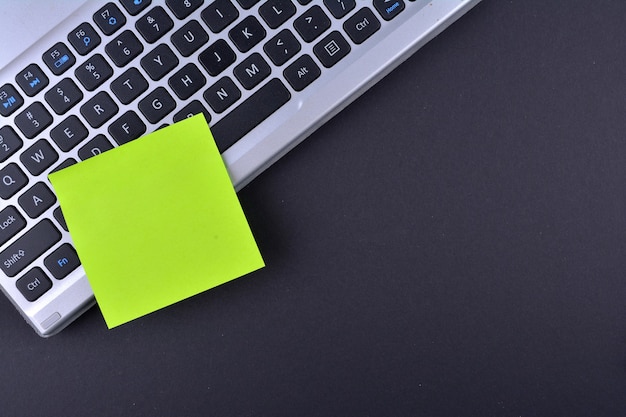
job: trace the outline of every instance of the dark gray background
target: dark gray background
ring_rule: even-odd
[[[107,330],[98,310],[93,309],[62,333],[47,341],[37,337],[4,297],[0,301],[0,411],[5,416],[143,415],[165,416],[626,416],[626,42],[625,1],[486,0],[239,193],[268,266],[263,270],[111,331]]]

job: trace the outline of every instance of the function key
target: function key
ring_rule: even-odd
[[[213,33],[217,33],[223,30],[230,24],[236,20],[239,15],[237,8],[232,4],[230,0],[216,0],[210,4],[207,8],[202,11],[201,16],[204,21]]]
[[[74,55],[70,52],[69,48],[63,43],[59,42],[43,54],[42,59],[51,71],[56,75],[60,75],[75,63]]]
[[[356,7],[356,0],[324,0],[324,3],[329,10],[335,18],[339,19],[343,17]],[[390,0],[382,0],[383,3]]]
[[[401,12],[405,9],[405,5],[403,0],[374,0],[373,3],[375,7],[382,17],[386,20],[390,20],[397,16]]]
[[[288,20],[292,16],[296,13],[296,6],[289,0],[270,0],[260,6],[259,11],[260,14],[270,28],[274,29],[277,28]]]
[[[85,55],[92,51],[95,47],[99,45],[101,41],[100,37],[93,27],[88,22],[84,22],[68,34],[68,40],[70,43],[80,55]]]
[[[0,163],[6,160],[18,150],[22,147],[23,143],[15,131],[9,126],[5,126],[0,129]]]
[[[96,24],[102,31],[105,35],[110,35],[114,33],[126,23],[126,18],[118,7],[113,3],[109,2],[95,13],[94,12],[93,19]]]
[[[308,10],[294,21],[294,27],[306,42],[310,42],[318,37],[331,26],[331,22],[319,5],[315,5]]]
[[[150,11],[136,22],[136,27],[147,42],[154,43],[170,30],[174,25],[173,21],[161,6],[157,6]]]
[[[346,32],[355,43],[360,44],[366,40],[376,32],[381,26],[379,21],[369,8],[363,8],[347,19],[343,26]]]
[[[40,102],[35,102],[15,117],[15,124],[27,138],[31,139],[42,132],[47,127],[52,123],[53,119],[49,112],[46,109]]]
[[[118,67],[123,67],[131,61],[143,51],[143,46],[135,34],[129,30],[123,32],[112,41],[106,45],[105,50],[107,54]]]
[[[48,276],[38,267],[36,267],[29,271],[16,281],[16,286],[20,292],[21,292],[25,299],[31,302],[35,301],[52,288],[52,282]]]
[[[309,85],[321,75],[320,69],[318,66],[309,55],[303,55],[286,68],[283,73],[290,85],[297,91],[301,91]]]
[[[60,115],[64,114],[75,105],[83,98],[83,94],[72,79],[68,78],[65,78],[49,90],[44,96],[45,99],[55,112]]]
[[[21,87],[25,94],[31,97],[35,95],[47,86],[49,82],[48,78],[43,72],[39,66],[35,64],[31,64],[19,73],[16,77],[17,84]]]
[[[0,115],[5,116],[5,117],[10,115],[20,107],[24,103],[23,99],[19,94],[15,88],[10,84],[4,84],[0,89]]]
[[[85,62],[75,70],[75,75],[87,91],[93,91],[113,75],[113,70],[101,54],[96,54]]]
[[[179,19],[183,19],[190,15],[194,11],[203,4],[204,0],[166,0],[166,5],[171,9],[175,16]]]
[[[120,0],[123,6],[127,11],[130,15],[135,16],[151,4],[151,0]]]
[[[0,169],[0,197],[6,200],[14,195],[28,183],[28,178],[16,163],[11,163]]]

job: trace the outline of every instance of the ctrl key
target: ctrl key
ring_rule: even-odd
[[[52,282],[38,266],[29,271],[15,282],[18,289],[27,300],[33,302],[39,298],[52,287]]]

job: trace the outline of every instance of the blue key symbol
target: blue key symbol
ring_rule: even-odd
[[[134,0],[134,4],[136,5],[140,5],[143,1],[144,0]]]
[[[83,39],[84,45],[87,46],[89,45],[91,41],[90,37],[86,36]]]
[[[57,262],[59,266],[59,267],[63,267],[69,263],[69,261],[68,259],[64,257],[65,258],[58,259]]]
[[[117,19],[114,17],[110,17],[108,21],[109,25],[113,26],[117,23]]]

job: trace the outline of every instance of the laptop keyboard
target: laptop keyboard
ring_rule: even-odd
[[[148,132],[198,113],[203,113],[211,128],[220,151],[224,152],[290,101],[296,100],[323,80],[325,74],[371,40],[378,31],[411,8],[416,11],[428,3],[406,0],[338,0],[214,0],[120,0],[103,4],[86,13],[81,23],[68,28],[60,39],[47,39],[49,45],[20,71],[3,75],[6,82],[0,88],[0,192],[4,207],[0,212],[0,267],[5,276],[0,281],[5,292],[23,314],[30,319],[38,310],[37,303],[46,303],[67,289],[62,285],[70,274],[83,275],[79,259],[72,245],[62,213],[47,178],[48,174],[133,140]],[[54,312],[34,326],[43,334],[65,315]],[[89,293],[86,300],[77,300],[81,310],[94,303]]]

